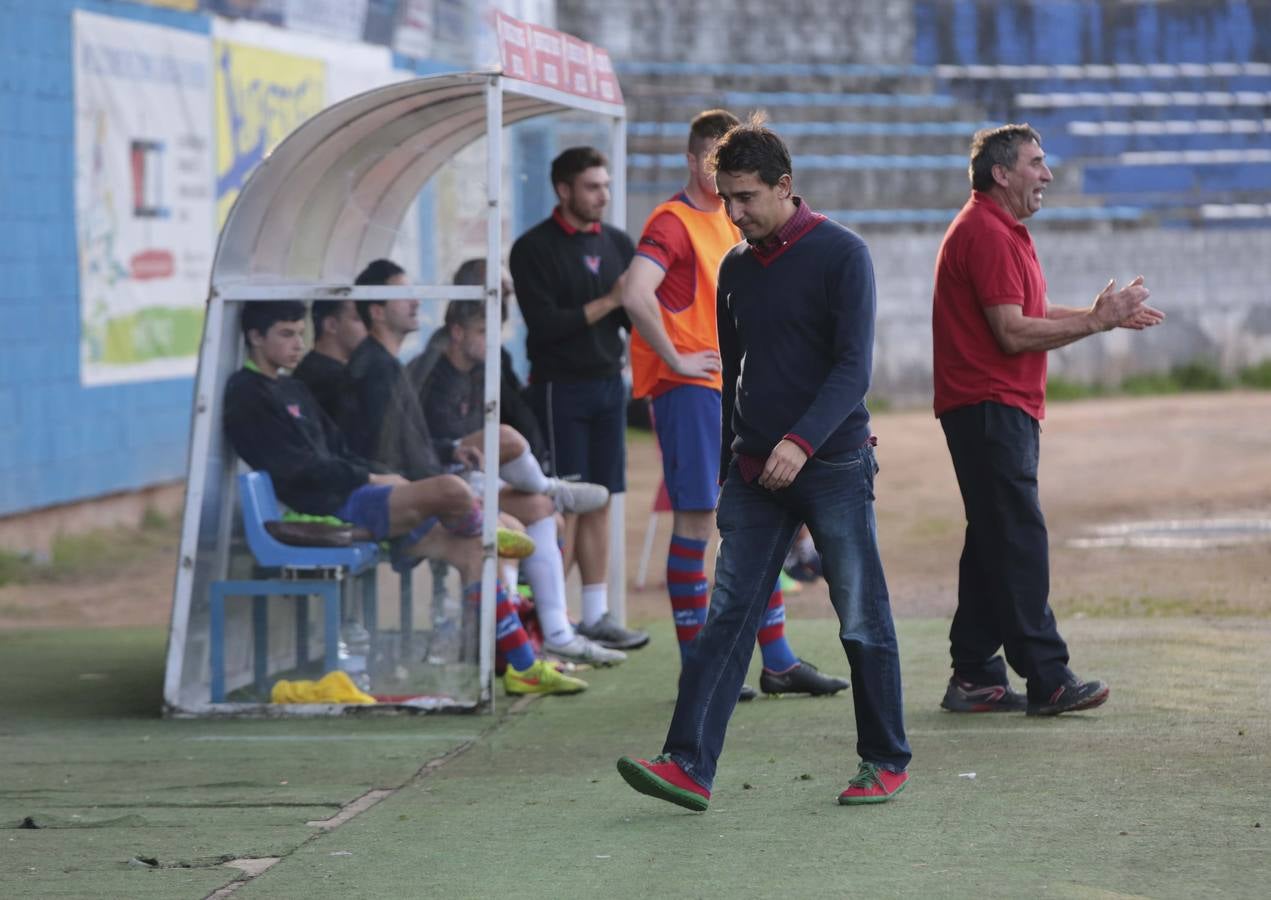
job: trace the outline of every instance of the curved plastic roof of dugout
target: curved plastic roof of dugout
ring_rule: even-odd
[[[542,115],[578,109],[622,120],[625,114],[622,104],[605,103],[495,74],[456,73],[416,79],[379,88],[345,100],[306,121],[261,164],[243,190],[225,224],[211,275],[213,291],[236,285],[350,283],[360,261],[387,255],[403,216],[425,182],[457,152],[488,133],[491,88],[502,94],[500,111],[494,120],[505,126]],[[625,171],[625,160],[613,159],[615,179]],[[624,196],[615,186],[614,199]]]
[[[237,512],[234,477],[237,460],[221,433],[222,395],[227,378],[242,362],[238,312],[240,302],[279,299],[485,299],[488,332],[485,458],[497,458],[497,403],[504,125],[555,113],[580,110],[611,121],[612,222],[625,222],[625,107],[492,72],[437,75],[391,84],[349,98],[315,115],[290,134],[256,169],[241,190],[221,232],[213,267],[193,404],[187,491],[165,676],[164,702],[168,714],[197,715],[262,712],[268,703],[211,703],[209,586],[245,564],[241,549],[230,550]],[[355,287],[352,279],[369,260],[390,255],[401,223],[426,181],[462,149],[486,136],[487,285],[483,286],[428,285]],[[494,516],[488,516],[483,536],[487,577],[483,578],[480,700],[491,699],[494,579]],[[225,647],[251,643],[249,603],[226,605]],[[611,600],[616,615],[623,613],[623,528],[613,529]],[[226,663],[227,685],[251,682],[253,660],[250,652]],[[497,479],[486,479],[486,510],[497,509]],[[617,522],[623,522],[620,494],[610,511]],[[274,661],[273,645],[255,651]],[[334,708],[294,710],[303,713],[340,711]]]

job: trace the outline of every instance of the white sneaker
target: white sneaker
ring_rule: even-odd
[[[563,644],[555,645],[544,642],[541,649],[546,653],[575,663],[587,663],[597,666],[614,666],[628,659],[626,654],[621,651],[609,649],[580,635],[576,634],[573,639]]]
[[[548,478],[549,486],[543,493],[555,500],[559,511],[566,513],[587,513],[604,507],[609,499],[609,490],[602,485],[580,481],[565,481],[555,477]]]

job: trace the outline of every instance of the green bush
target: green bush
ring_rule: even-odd
[[[1104,395],[1105,391],[1101,386],[1087,384],[1060,377],[1052,377],[1047,379],[1046,392],[1046,398],[1048,402],[1064,402]]]
[[[1271,388],[1271,358],[1255,365],[1242,368],[1237,374],[1237,380],[1241,385],[1252,388],[1266,390]]]
[[[1138,396],[1173,394],[1181,392],[1181,388],[1177,380],[1168,372],[1155,372],[1151,373],[1140,373],[1126,377],[1119,386],[1116,393],[1121,395]]]
[[[174,524],[170,518],[158,510],[151,506],[147,506],[144,510],[140,526],[143,531],[164,531],[173,528]]]
[[[878,395],[868,395],[865,400],[868,410],[872,413],[881,413],[889,411],[892,407],[891,403],[886,397]]]
[[[1215,365],[1205,360],[1197,360],[1171,368],[1165,372],[1140,373],[1128,376],[1113,388],[1086,384],[1061,377],[1049,378],[1047,386],[1047,400],[1053,402],[1069,401],[1101,396],[1146,396],[1172,394],[1195,391],[1214,391],[1230,389],[1236,383],[1224,377]],[[1246,386],[1271,389],[1271,360],[1242,370],[1235,382]]]
[[[27,579],[31,564],[25,556],[4,550],[0,550],[0,587],[13,583],[20,583]]]
[[[1170,376],[1178,385],[1180,391],[1211,391],[1228,389],[1231,385],[1228,379],[1224,377],[1215,365],[1205,361],[1194,361],[1183,365],[1175,367],[1170,370]]]

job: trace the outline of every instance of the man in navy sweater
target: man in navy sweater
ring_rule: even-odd
[[[721,491],[717,514],[721,543],[708,619],[684,661],[676,706],[662,754],[653,760],[621,758],[618,770],[636,790],[700,812],[707,807],[727,724],[735,706],[774,581],[801,522],[806,522],[823,557],[824,572],[852,675],[859,769],[839,798],[840,804],[883,803],[905,787],[910,753],[903,722],[899,659],[885,579],[877,546],[872,489],[877,466],[864,398],[870,381],[875,307],[874,277],[869,252],[861,237],[812,211],[792,190],[791,156],[780,138],[757,118],[726,133],[714,150],[712,166],[726,211],[746,239],[726,255],[718,272],[717,311],[723,377]]]

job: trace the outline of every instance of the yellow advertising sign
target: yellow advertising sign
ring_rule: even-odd
[[[223,224],[241,188],[253,170],[284,137],[326,105],[325,64],[318,60],[219,40],[214,42],[216,109],[216,171],[218,227]]]
[[[199,10],[199,0],[134,0],[134,2],[140,2],[148,5],[193,12]]]

